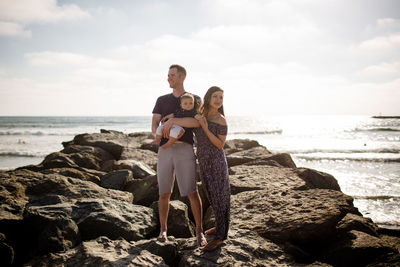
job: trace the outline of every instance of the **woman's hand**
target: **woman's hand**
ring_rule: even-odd
[[[203,129],[204,130],[208,129],[208,123],[206,118],[202,116],[203,117],[199,119],[199,122],[201,126]]]

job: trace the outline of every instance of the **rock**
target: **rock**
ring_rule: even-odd
[[[304,190],[294,190],[282,191],[270,188],[265,190],[243,192],[233,196],[231,202],[231,224],[233,228],[248,229],[256,232],[262,236],[278,243],[283,243],[287,241],[295,244],[308,246],[312,245],[317,246],[324,243],[334,235],[336,226],[341,219],[348,213],[359,213],[352,203],[353,199],[337,191],[316,189]]]
[[[16,221],[23,220],[23,215],[25,207],[28,202],[28,198],[25,193],[25,187],[19,183],[15,183],[12,179],[12,176],[4,172],[0,172],[0,197],[1,201],[0,210],[0,220],[11,221]]]
[[[76,145],[87,146],[99,147],[110,153],[115,159],[119,160],[124,147],[132,146],[137,148],[140,145],[137,140],[135,140],[120,132],[112,131],[103,131],[103,133],[81,134],[74,137],[72,144]],[[71,145],[71,141],[70,143],[62,143],[65,145]]]
[[[41,214],[36,214],[34,210],[29,210],[25,216],[24,225],[28,226],[31,238],[25,238],[33,241],[32,248],[36,251],[32,254],[39,254],[39,255],[51,252],[65,251],[78,245],[81,241],[80,232],[76,223],[71,218],[60,216],[41,216]]]
[[[160,145],[156,144],[145,143],[141,145],[140,148],[144,150],[148,150],[153,152],[158,153],[159,146]]]
[[[310,188],[329,189],[334,190],[341,191],[340,187],[337,181],[332,175],[322,172],[311,169],[305,168],[297,168],[296,171],[300,178],[302,178],[306,183],[309,189]]]
[[[245,150],[238,152],[230,154],[226,156],[227,160],[228,166],[231,167],[238,165],[245,164],[245,163],[261,159],[267,158],[271,156],[271,152],[268,151],[265,147],[259,146],[258,147],[254,147],[247,150]]]
[[[297,174],[293,169],[277,167],[267,166],[242,166],[236,166],[231,168],[233,175],[230,175],[231,193],[233,195],[237,194],[244,191],[260,190],[265,189],[278,189],[282,191],[288,190],[299,189],[303,189],[307,188],[306,184]]]
[[[114,158],[110,153],[99,147],[88,146],[74,145],[69,145],[64,148],[64,149],[59,152],[67,154],[83,153],[90,154],[99,159],[100,163],[104,162],[108,160],[114,159]]]
[[[256,159],[256,160],[245,163],[244,165],[270,165],[274,166],[292,168],[296,168],[296,166],[290,155],[286,153],[278,153],[280,154],[275,154],[268,156],[265,157],[261,159]]]
[[[94,155],[86,152],[74,153],[67,154],[60,152],[56,152],[48,155],[41,164],[45,169],[58,168],[77,168],[81,167],[89,169],[100,170],[101,168],[102,160]]]
[[[378,227],[373,222],[370,218],[366,218],[359,215],[348,213],[338,224],[336,228],[337,228],[338,232],[342,234],[342,235],[352,230],[355,230],[366,233],[373,236],[378,236]]]
[[[187,205],[182,202],[178,200],[172,200],[170,202],[168,218],[167,222],[168,230],[168,234],[177,237],[191,237],[195,236],[195,231],[193,223],[190,220],[188,216],[188,209]],[[158,201],[152,204],[151,206],[154,210],[158,218]]]
[[[82,220],[96,215],[96,209],[105,213],[98,216],[112,222],[112,226],[108,230],[114,233],[114,227],[119,230],[118,224],[124,223],[124,216],[132,221],[125,225],[132,232],[136,230],[129,226],[142,217],[144,221],[153,219],[153,211],[148,208],[149,215],[142,215],[132,218],[135,214],[131,209],[133,199],[132,193],[104,189],[93,183],[54,174],[45,174],[24,170],[6,172],[0,172],[0,183],[2,203],[0,207],[0,231],[7,236],[8,243],[15,252],[15,264],[20,265],[27,260],[36,255],[57,249],[62,249],[75,245],[79,238],[73,223],[79,226],[80,233],[89,236],[79,225],[78,219]],[[78,203],[84,203],[93,198],[93,202],[103,202],[110,203],[109,208],[112,212],[105,209],[101,210],[98,205],[86,205],[86,209]],[[156,222],[147,225],[145,229],[137,229],[139,237],[155,229]],[[116,218],[111,217],[108,213],[114,213]],[[130,207],[123,209],[124,205]],[[123,214],[127,210],[128,215]],[[36,230],[31,231],[34,226]]]
[[[99,185],[100,183],[100,177],[104,175],[105,173],[103,172],[92,170],[81,168],[78,169],[74,168],[53,168],[51,169],[45,169],[40,171],[41,173],[46,174],[57,174],[62,175],[68,177],[76,178],[85,181],[89,181]]]
[[[4,234],[2,233],[0,233],[0,265],[3,266],[9,266],[13,264],[14,260],[14,251],[12,247],[8,244],[6,242],[6,238]]]
[[[168,236],[168,241],[164,242],[157,241],[156,238],[154,238],[147,240],[141,240],[134,243],[136,247],[141,249],[146,250],[158,256],[162,257],[165,262],[168,266],[177,266],[180,258],[178,250],[178,244],[176,240],[173,236]]]
[[[150,206],[153,202],[158,201],[158,187],[157,176],[150,176],[143,179],[136,179],[129,181],[127,181],[126,186],[125,185],[124,190],[132,193],[134,197],[134,201],[133,203],[146,206]]]
[[[146,250],[141,249],[123,239],[111,240],[106,237],[98,237],[97,239],[84,242],[80,245],[70,250],[53,254],[49,254],[33,260],[24,266],[63,266],[67,267],[84,266],[113,266],[117,267],[122,266],[167,266],[161,257],[155,255]]]
[[[359,231],[352,230],[348,233],[347,238],[342,239],[336,243],[332,244],[328,249],[323,259],[327,262],[335,266],[365,266],[383,255],[395,252],[387,243],[383,241],[378,238]]]
[[[153,151],[142,149],[128,147],[127,149],[125,146],[121,155],[121,160],[134,160],[139,161],[149,166],[154,170],[156,170],[157,162],[157,153],[158,149],[155,153]]]
[[[77,222],[83,239],[86,240],[96,238],[103,235],[113,239],[121,237],[129,241],[133,241],[148,238],[157,230],[158,219],[151,208],[110,199],[101,200],[95,199],[87,199],[74,203],[77,208],[76,213],[71,215]]]
[[[257,141],[248,139],[235,139],[231,140],[228,140],[225,142],[224,149],[227,155],[230,154],[240,151],[247,150],[252,148],[261,146]]]
[[[289,255],[288,255],[277,245],[266,239],[262,238],[253,232],[240,229],[231,229],[229,232],[229,236],[224,245],[216,250],[211,252],[204,252],[198,248],[193,250],[194,237],[192,240],[178,240],[183,253],[179,266],[298,266]]]
[[[123,190],[123,189],[129,181],[133,180],[133,176],[131,171],[129,170],[118,170],[120,171],[115,171],[108,173],[102,177],[101,178],[101,182],[100,184],[102,187],[110,189]]]
[[[112,165],[109,166],[110,170],[120,170],[124,169],[129,170],[131,171],[134,179],[139,179],[147,177],[152,175],[156,175],[155,171],[148,166],[144,163],[136,160],[131,159],[129,160],[125,160],[113,161]]]
[[[79,166],[72,160],[68,154],[66,154],[59,152],[54,152],[45,157],[45,158],[41,164],[45,169],[58,168],[78,168]]]

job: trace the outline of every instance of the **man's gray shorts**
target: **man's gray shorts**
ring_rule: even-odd
[[[159,188],[159,194],[172,193],[174,184],[174,174],[175,174],[181,197],[197,192],[197,186],[195,176],[195,168],[196,164],[195,157],[192,145],[187,143],[175,143],[165,149],[160,147],[158,151],[157,177]]]

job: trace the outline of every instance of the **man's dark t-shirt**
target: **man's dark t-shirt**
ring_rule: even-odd
[[[164,95],[159,97],[156,102],[155,106],[152,113],[155,114],[161,114],[161,118],[162,118],[169,114],[173,113],[175,114],[180,107],[180,97],[175,97],[172,93],[170,94]],[[193,135],[192,128],[185,128],[185,132],[182,137],[177,140],[182,141],[191,144],[193,144]],[[196,111],[198,107],[198,103],[200,103],[200,97],[196,95],[193,95],[195,99],[195,109]],[[168,141],[168,139],[162,138],[160,143],[160,147]],[[194,117],[196,113],[192,113],[193,117]]]

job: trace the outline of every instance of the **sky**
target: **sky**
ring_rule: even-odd
[[[224,89],[224,106],[226,115],[254,115],[258,116],[303,114],[326,115],[400,115],[400,0],[155,0],[78,0],[0,0],[0,116],[118,116],[151,115],[157,96],[173,92],[166,81],[170,64],[181,64],[187,71],[185,90],[203,97],[209,87],[216,85]]]

